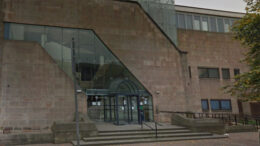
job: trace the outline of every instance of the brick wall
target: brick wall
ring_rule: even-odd
[[[184,50],[188,52],[188,64],[191,68],[191,74],[192,76],[189,81],[190,87],[189,85],[190,92],[188,93],[190,98],[189,103],[188,109],[197,111],[201,113],[201,99],[232,99],[232,109],[234,113],[238,113],[237,99],[236,98],[224,93],[221,89],[224,86],[231,83],[233,81],[234,73],[234,68],[238,68],[242,72],[248,71],[248,67],[240,62],[243,58],[243,53],[247,50],[242,47],[238,41],[234,40],[231,33],[218,33],[178,29],[178,33],[179,47]],[[199,65],[201,67],[215,67],[220,69],[220,79],[199,79],[198,69]],[[231,80],[222,80],[221,68],[229,68],[230,70]]]
[[[147,89],[153,96],[154,105],[157,105],[159,111],[186,111],[185,91],[181,66],[181,59],[180,55],[169,41],[160,31],[156,26],[147,16],[138,5],[131,3],[106,0],[35,0],[32,2],[29,0],[5,0],[6,4],[5,21],[10,22],[35,24],[40,25],[45,25],[80,28],[87,29],[93,29],[111,50],[128,68]],[[155,93],[159,91],[159,96]]]
[[[1,86],[2,88],[0,102],[1,111],[0,116],[0,128],[10,128],[14,130],[32,130],[49,129],[53,122],[56,121],[71,122],[74,117],[74,93],[72,80],[63,72],[49,55],[38,44],[30,42],[14,41],[4,41],[2,48],[2,58],[0,74],[2,75],[1,80]]]

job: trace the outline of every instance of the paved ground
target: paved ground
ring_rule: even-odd
[[[247,132],[243,133],[236,133],[230,134],[230,137],[225,139],[198,140],[184,141],[166,142],[154,143],[138,144],[122,145],[125,146],[260,146],[259,141],[259,136],[257,132]],[[73,146],[70,144],[62,144],[58,145],[50,144],[40,144],[36,145],[26,145],[29,146]]]

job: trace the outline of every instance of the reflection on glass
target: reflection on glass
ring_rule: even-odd
[[[218,32],[224,32],[224,28],[223,19],[222,18],[218,18],[217,20],[218,28]]]
[[[10,23],[9,31],[7,36],[12,40],[22,40],[38,42],[49,54],[56,62],[63,71],[67,73],[68,76],[72,77],[71,53],[72,43],[74,39],[76,69],[76,75],[79,84],[83,91],[92,90],[98,91],[97,95],[89,96],[88,99],[88,104],[90,117],[94,119],[106,119],[113,120],[115,117],[115,98],[100,96],[99,92],[104,91],[111,94],[119,93],[124,94],[138,94],[141,92],[148,96],[147,98],[149,115],[151,118],[152,112],[152,103],[150,102],[151,98],[150,94],[145,89],[143,86],[100,40],[93,31],[89,30],[44,26],[17,24]],[[127,96],[119,100],[119,113],[124,121],[131,111],[131,119],[138,119],[137,104],[137,97]],[[126,81],[132,84],[122,84]]]
[[[230,28],[230,26],[229,19],[224,19],[224,30],[225,32],[229,32]]]
[[[208,31],[208,17],[202,17],[202,30],[204,31]]]
[[[178,14],[178,17],[179,21],[178,19],[179,25],[178,24],[179,28],[185,28],[185,18],[184,14]]]
[[[192,29],[193,28],[192,19],[192,15],[188,15],[186,16],[187,20],[187,29]]]
[[[194,16],[194,23],[193,21],[194,26],[194,30],[200,30],[200,16]]]
[[[217,32],[216,18],[214,17],[210,17],[210,28],[212,32]]]

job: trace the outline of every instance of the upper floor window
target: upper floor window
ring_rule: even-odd
[[[200,16],[194,16],[194,21],[193,22],[195,31],[196,30],[200,30]]]
[[[230,73],[229,69],[222,69],[222,78],[225,79],[230,79]]]
[[[217,18],[217,19],[218,32],[224,32],[224,30],[223,19],[221,18]]]
[[[202,17],[202,30],[204,31],[208,31],[209,30],[208,27],[208,17],[204,17],[206,16]]]
[[[213,32],[217,32],[216,18],[214,17],[210,17],[210,30]]]
[[[229,19],[224,19],[224,30],[225,32],[229,32],[230,30],[230,24]]]
[[[185,28],[186,27],[185,24],[185,18],[184,14],[179,14],[177,15],[178,17],[178,24],[179,28]]]
[[[238,20],[237,18],[219,17],[214,16],[204,15],[190,13],[186,13],[180,12],[182,13],[177,12],[177,20],[178,28],[187,29],[200,30],[204,31],[219,32],[230,32],[231,25],[232,26],[235,22],[237,20]]]
[[[234,69],[234,74],[235,76],[240,74],[240,70],[238,69]]]
[[[204,68],[200,67],[198,68],[199,74],[199,78],[219,78],[219,69],[217,68]]]
[[[187,27],[187,29],[193,29],[192,15],[186,15]]]

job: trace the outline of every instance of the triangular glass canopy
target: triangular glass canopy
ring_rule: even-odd
[[[104,44],[101,40],[92,30],[76,29],[56,27],[44,26],[30,25],[10,23],[6,23],[5,26],[5,38],[12,40],[18,40],[35,41],[42,45],[46,50],[52,57],[61,68],[72,78],[71,57],[72,39],[74,39],[75,48],[76,54],[76,74],[79,84],[82,89],[91,93],[94,92],[117,92],[129,94],[134,93],[140,93],[148,95],[149,94],[142,85],[133,75]]]

